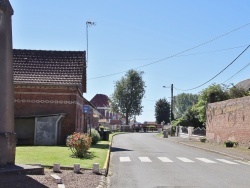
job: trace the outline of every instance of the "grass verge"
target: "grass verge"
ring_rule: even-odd
[[[101,168],[102,168],[105,162],[108,149],[109,149],[109,141],[100,141],[97,145],[92,145],[89,151],[91,152],[91,156],[87,159],[82,159],[76,158],[71,156],[72,154],[71,150],[66,146],[17,146],[16,149],[16,158],[15,163],[18,164],[37,164],[53,166],[54,163],[60,163],[61,166],[69,166],[73,167],[74,163],[79,163],[82,169],[83,168],[91,168],[93,167],[93,163],[99,163],[100,167]]]
[[[16,156],[15,163],[18,164],[37,164],[53,166],[54,163],[60,163],[61,166],[68,166],[73,167],[74,163],[79,163],[82,169],[83,168],[91,168],[93,167],[93,163],[99,163],[100,168],[102,168],[103,167],[106,160],[108,149],[109,151],[109,141],[101,141],[96,144],[97,145],[92,145],[89,151],[91,152],[91,156],[87,159],[83,158],[83,159],[76,158],[71,156],[72,154],[71,150],[66,146],[17,146],[16,149]],[[111,141],[113,136],[117,134],[121,134],[121,132],[117,132],[109,135],[109,140]]]

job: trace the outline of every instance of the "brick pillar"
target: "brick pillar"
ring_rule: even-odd
[[[12,30],[11,17],[13,14],[13,10],[8,0],[0,0],[0,166],[5,166],[9,164],[14,164],[15,160],[16,136],[14,132],[14,95],[13,74],[13,56],[12,51],[13,53],[12,42]]]

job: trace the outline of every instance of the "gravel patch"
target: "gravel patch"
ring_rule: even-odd
[[[101,180],[103,180],[103,175],[95,174],[90,170],[81,170],[81,172],[77,174],[74,173],[73,170],[62,170],[58,173],[53,172],[51,169],[45,169],[45,174],[43,175],[1,175],[0,178],[0,188],[28,188],[32,187],[39,188],[57,188],[58,186],[54,179],[49,175],[51,174],[55,174],[62,178],[62,182],[66,188],[80,188],[84,187],[89,188],[97,188]]]

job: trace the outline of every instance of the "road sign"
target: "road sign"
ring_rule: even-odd
[[[90,113],[90,109],[88,105],[84,105],[83,108],[83,113],[89,114]]]

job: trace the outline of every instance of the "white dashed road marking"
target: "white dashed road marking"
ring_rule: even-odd
[[[235,162],[234,162],[224,159],[217,159],[215,160],[228,164],[240,165],[238,164],[240,163],[248,165],[250,165],[250,162],[246,162],[234,160],[237,161]],[[217,163],[218,163],[218,162],[205,158],[196,158],[196,159],[205,163],[211,163],[209,164]],[[174,161],[166,157],[157,157],[159,160],[165,163],[170,163],[174,162]],[[188,163],[192,163],[196,161],[193,161],[187,158],[183,157],[175,157],[178,159],[183,162]],[[131,161],[130,157],[119,157],[121,163],[122,162],[131,162]],[[153,162],[147,157],[139,157],[139,160],[142,162]],[[238,162],[239,163],[235,163],[237,162]]]
[[[139,158],[141,161],[142,162],[153,162],[147,157],[139,157]]]
[[[120,157],[120,162],[130,162],[131,161],[129,157]]]
[[[159,157],[157,158],[163,162],[173,162],[173,161],[166,157]]]
[[[250,165],[250,162],[246,162],[238,160],[235,160],[235,161],[243,164]]]
[[[223,159],[216,159],[216,160],[229,164],[239,164],[234,162],[233,162]]]
[[[190,163],[195,162],[187,158],[183,157],[178,157],[176,158],[182,161],[188,163]]]
[[[217,162],[204,158],[195,158],[203,162],[208,163],[217,163]]]

